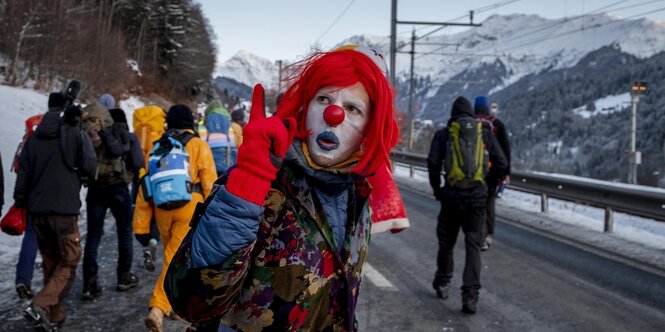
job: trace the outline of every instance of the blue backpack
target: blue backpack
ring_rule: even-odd
[[[189,156],[185,148],[188,141],[195,136],[187,132],[179,137],[167,132],[156,142],[151,151],[149,157],[148,174],[144,177],[143,186],[146,199],[151,199],[156,207],[166,210],[172,210],[184,206],[192,200],[192,193],[195,189],[191,179],[189,170],[190,166],[189,161]]]

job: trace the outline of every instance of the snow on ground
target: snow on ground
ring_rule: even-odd
[[[47,105],[48,97],[46,93],[38,92],[31,90],[0,85],[0,98],[3,102],[3,106],[0,112],[0,153],[2,157],[2,161],[4,181],[4,195],[3,216],[13,201],[12,197],[15,180],[15,173],[10,172],[10,170],[17,147],[22,138],[25,131],[25,121],[28,117],[42,113],[47,111]],[[1,247],[5,242],[0,242]]]
[[[638,243],[657,250],[665,250],[665,222],[614,212],[614,229],[612,235],[626,240],[630,242]],[[557,199],[549,198],[549,213],[542,214],[562,224],[554,224],[548,225],[555,228],[570,225],[602,233],[604,226],[604,209],[597,208]],[[507,189],[502,197],[497,202],[497,206],[533,212],[540,212],[540,196],[511,189]],[[400,184],[406,183],[413,189],[422,191],[425,187],[427,192],[431,193],[427,171],[416,170],[413,178],[409,178],[409,171],[408,167],[397,165],[393,175]],[[603,181],[588,179],[593,182],[608,183]],[[661,189],[652,188],[658,192],[665,192]],[[559,175],[565,178],[571,178],[571,176]]]
[[[631,100],[630,92],[617,95],[610,95],[599,99],[594,102],[594,106],[595,110],[588,110],[586,105],[573,109],[574,113],[584,118],[588,118],[599,115],[606,115],[617,112],[621,111],[630,106]]]
[[[125,99],[118,102],[118,106],[125,111],[129,127],[131,132],[133,129],[133,115],[135,110],[146,105],[141,99],[135,96],[130,96],[129,98]]]

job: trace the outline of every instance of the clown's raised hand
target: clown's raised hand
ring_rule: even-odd
[[[261,84],[257,84],[254,88],[249,122],[243,129],[243,142],[239,148],[237,160],[237,168],[231,171],[226,186],[227,190],[231,193],[257,205],[262,205],[278,170],[282,165],[284,157],[292,142],[296,127],[295,119],[291,118],[282,119],[278,116],[265,118],[265,101],[264,90]]]

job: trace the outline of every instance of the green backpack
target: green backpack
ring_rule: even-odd
[[[448,145],[444,168],[446,173],[445,177],[448,185],[463,189],[468,189],[477,187],[485,183],[484,179],[489,167],[489,155],[485,147],[482,136],[483,127],[481,122],[469,117],[463,117],[451,123],[449,129]]]
[[[133,174],[127,170],[125,161],[121,156],[115,157],[110,157],[106,150],[106,146],[102,142],[98,132],[104,128],[109,130],[114,123],[109,111],[104,106],[97,104],[93,104],[88,106],[83,110],[83,114],[81,126],[83,130],[87,132],[90,137],[97,156],[97,166],[92,182],[98,186],[103,187],[119,183],[129,184],[133,178]]]

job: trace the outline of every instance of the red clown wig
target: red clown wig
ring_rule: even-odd
[[[286,92],[278,107],[277,113],[283,118],[293,116],[298,124],[298,131],[296,136],[303,141],[309,134],[305,128],[307,109],[310,101],[321,88],[333,86],[343,88],[353,85],[359,82],[364,86],[370,98],[370,119],[364,131],[363,146],[364,152],[359,162],[352,171],[359,174],[368,175],[374,173],[380,167],[390,167],[389,152],[397,144],[399,136],[393,101],[394,96],[393,91],[385,75],[372,59],[359,51],[346,49],[329,52],[317,53],[296,64],[295,74],[289,79],[293,83]]]

